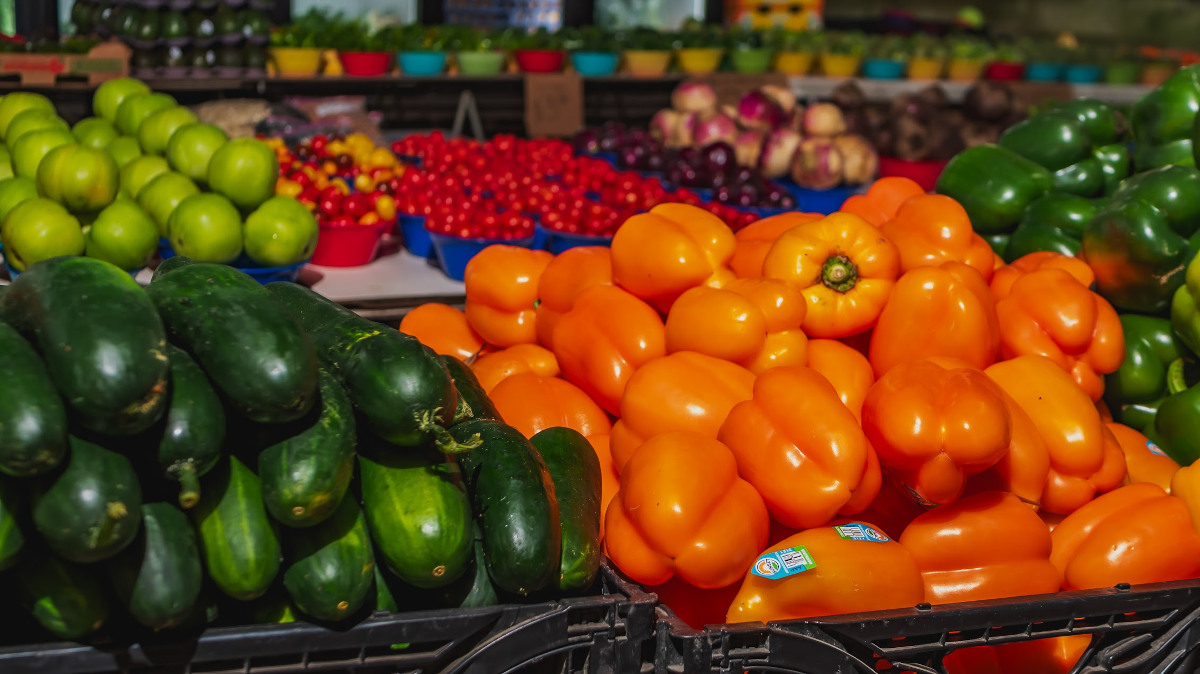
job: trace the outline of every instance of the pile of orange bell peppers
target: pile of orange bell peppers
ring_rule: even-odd
[[[507,421],[530,435],[550,425],[570,426],[590,437],[605,469],[605,544],[610,560],[629,577],[691,606],[721,596],[717,612],[691,611],[694,620],[762,621],[1042,593],[1195,577],[1200,571],[1200,467],[1182,469],[1148,450],[1145,436],[1111,421],[1099,401],[1107,374],[1119,368],[1125,352],[1122,327],[1112,306],[1090,288],[1095,278],[1085,263],[1053,253],[1036,253],[1006,266],[992,253],[955,200],[925,193],[906,179],[886,178],[830,216],[794,213],[767,218],[735,233],[708,212],[682,204],[661,205],[624,223],[610,247],[573,248],[557,256],[503,245],[484,249],[466,268],[466,311],[420,306],[400,325],[437,351],[469,362]],[[1033,650],[987,651],[994,662],[1032,657]],[[1078,655],[1078,643],[1065,641],[1050,650]]]

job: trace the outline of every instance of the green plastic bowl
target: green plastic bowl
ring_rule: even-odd
[[[500,73],[505,63],[505,53],[500,51],[491,51],[489,52],[458,52],[456,56],[460,74],[471,76],[480,76],[495,75]]]

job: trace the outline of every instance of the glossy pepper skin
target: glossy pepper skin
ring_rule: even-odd
[[[899,541],[911,554],[923,577],[926,601],[934,604],[985,600],[1057,592],[1061,581],[1059,572],[1050,560],[1052,544],[1049,530],[1035,512],[1013,495],[998,490],[967,496],[956,502],[919,515],[905,529]]]
[[[612,266],[610,249],[606,247],[589,246],[572,248],[557,255],[543,271],[538,284],[538,300],[536,304],[536,322],[538,341],[548,348],[553,348],[553,332],[559,321],[573,306],[576,299],[581,292],[594,285],[612,285]]]
[[[824,215],[792,212],[771,216],[755,222],[739,230],[735,235],[735,250],[730,262],[730,266],[735,275],[740,278],[753,278],[762,276],[762,263],[774,242],[784,233],[797,225],[821,219]]]
[[[1127,470],[1126,484],[1151,483],[1170,493],[1172,479],[1181,466],[1165,455],[1159,447],[1140,432],[1120,423],[1109,422],[1105,424],[1117,440],[1126,460]]]
[[[484,354],[471,364],[472,371],[478,379],[485,393],[489,393],[505,378],[520,373],[529,372],[546,377],[558,376],[560,370],[558,362],[553,352],[537,344],[520,344],[502,350]]]
[[[1181,341],[1195,354],[1200,347],[1200,256],[1196,256],[1187,266],[1185,273],[1185,283],[1176,290],[1171,302],[1171,325]]]
[[[758,491],[738,476],[736,462],[728,449],[714,438],[685,431],[660,434],[645,443],[629,461],[621,476],[620,488],[605,514],[605,544],[608,557],[620,570],[636,582],[655,586],[676,577],[700,589],[722,588],[735,583],[745,574],[768,539],[769,517]]]
[[[930,506],[952,503],[963,493],[967,478],[994,466],[1008,451],[1012,435],[1012,423],[1002,390],[979,370],[926,359],[898,364],[878,380],[868,393],[862,411],[862,429],[878,454],[882,468],[907,489],[919,504]]]
[[[855,214],[835,213],[820,220],[800,225],[783,234],[772,247],[763,263],[764,276],[785,281],[803,293],[808,305],[802,329],[810,337],[844,337],[864,332],[872,326],[882,309],[900,272],[900,261],[898,249],[874,227]]]
[[[907,549],[869,523],[854,521],[871,528],[883,542],[846,537],[831,525],[800,532],[768,548],[765,553],[802,547],[810,554],[815,566],[799,573],[775,580],[748,573],[727,615],[727,622],[765,622],[897,608],[911,608],[924,599],[924,586],[919,570]]]
[[[994,297],[1001,298],[1010,294],[1012,286],[1018,278],[1026,274],[1050,268],[1059,269],[1067,272],[1086,287],[1091,287],[1095,280],[1095,274],[1085,261],[1050,251],[1041,251],[1026,255],[996,270],[990,286]]]
[[[1054,172],[1052,177],[1055,190],[1089,198],[1103,196],[1106,184],[1105,163],[1095,156],[1089,156],[1073,164]]]
[[[1126,122],[1113,106],[1095,99],[1080,98],[1056,105],[1050,110],[1057,114],[1064,114],[1072,117],[1082,124],[1092,146],[1101,146],[1113,144],[1121,138],[1126,130]]]
[[[867,358],[859,351],[837,340],[825,339],[815,339],[807,342],[808,359],[807,366],[822,374],[833,386],[843,404],[861,421],[861,409],[867,393],[875,380],[873,369]]]
[[[1195,145],[1192,139],[1183,139],[1156,146],[1148,145],[1136,145],[1133,155],[1134,169],[1138,172],[1145,172],[1168,166],[1195,167]]]
[[[807,304],[804,295],[782,280],[761,278],[736,279],[727,285],[726,289],[748,300],[760,311],[765,319],[766,335],[760,348],[748,358],[743,359],[738,362],[755,374],[774,367],[806,364],[808,357],[808,338],[800,328],[807,312]]]
[[[750,359],[762,349],[768,331],[766,318],[756,304],[740,294],[724,289],[700,286],[684,291],[673,304],[665,322],[667,352],[693,351],[732,362],[738,362]]]
[[[1193,525],[1188,506],[1184,499],[1168,495],[1157,484],[1141,483],[1128,485],[1098,497],[1069,515],[1056,526],[1051,534],[1053,545],[1051,560],[1063,575],[1062,589],[1070,590],[1110,587],[1119,583],[1138,584],[1195,578],[1200,571],[1200,536]]]
[[[1008,451],[993,467],[969,479],[965,493],[974,494],[986,491],[1001,491],[1010,493],[1028,506],[1039,508],[1049,480],[1051,464],[1046,444],[1032,419],[1016,402],[1012,397],[1005,392],[1004,396],[1011,422],[1011,437]]]
[[[1126,474],[1124,457],[1115,439],[1104,425],[1096,408],[1088,396],[1069,375],[1050,359],[1040,356],[1021,356],[989,366],[985,371],[1029,416],[1045,444],[1050,463],[1047,481],[1040,503],[1042,510],[1067,515],[1092,500],[1096,494],[1111,490],[1121,484]]]
[[[753,398],[733,405],[716,437],[728,447],[737,460],[739,474],[758,490],[774,520],[792,529],[805,529],[823,525],[839,514],[852,515],[862,511],[873,501],[880,488],[880,468],[869,443],[853,414],[842,403],[836,390],[821,374],[806,366],[773,368],[758,376],[754,383]]]
[[[1000,351],[1000,329],[994,300],[986,282],[976,269],[959,262],[947,262],[940,266],[919,267],[905,273],[898,281],[871,334],[870,361],[876,376],[881,376],[900,363],[936,356],[960,359],[981,370],[999,359]]]
[[[908,199],[901,205],[894,218],[882,225],[879,230],[897,247],[900,254],[901,271],[906,272],[920,267],[937,266],[945,262],[961,262],[975,269],[987,280],[991,279],[995,265],[995,255],[988,243],[973,230],[967,213],[956,201],[943,195],[928,195],[922,194]]]
[[[645,364],[630,378],[621,401],[620,418],[613,428],[610,447],[619,472],[634,453],[644,442],[658,434],[671,431],[688,431],[716,439],[721,425],[735,404],[751,398],[755,379],[754,374],[739,365],[698,353],[684,351],[665,356]]]
[[[1172,362],[1167,371],[1167,386],[1168,396],[1161,402],[1155,415],[1152,432],[1148,432],[1159,448],[1181,466],[1190,466],[1200,458],[1200,435],[1196,431],[1200,422],[1200,383],[1189,387],[1185,371],[1185,361],[1181,359]]]
[[[577,431],[586,437],[599,434],[608,434],[611,430],[611,424],[606,413],[580,389],[565,380],[554,377],[545,377],[530,372],[513,375],[505,379],[489,392],[489,397],[504,420],[528,438],[543,430],[553,427],[567,427]]]
[[[1005,260],[1010,262],[1031,253],[1042,251],[1052,251],[1071,256],[1077,256],[1081,250],[1083,232],[1097,211],[1096,203],[1089,199],[1064,192],[1055,191],[1047,194],[1034,201],[1025,211],[1018,226],[1013,232],[1004,255]]]
[[[953,198],[965,208],[976,231],[983,235],[1006,233],[1015,227],[1027,206],[1039,197],[1053,189],[1053,181],[1050,171],[1010,150],[997,146],[981,145],[961,151],[946,166],[938,181],[936,192]]]
[[[452,356],[465,362],[474,357],[481,351],[484,345],[482,338],[472,329],[462,311],[442,303],[428,303],[416,307],[409,311],[400,322],[399,330],[414,337],[440,355]]]
[[[1130,128],[1133,138],[1138,145],[1161,145],[1168,142],[1191,138],[1195,118],[1200,109],[1200,68],[1189,66],[1179,70],[1161,85],[1142,97],[1132,106],[1130,116]]]
[[[537,298],[538,282],[543,271],[553,258],[549,252],[505,245],[491,245],[468,261],[464,277],[466,296],[465,312],[468,323],[486,343],[501,347],[537,342],[534,302]]]
[[[554,350],[565,378],[581,388],[608,412],[615,414],[620,411],[620,403],[626,384],[635,371],[644,364],[666,354],[665,330],[662,320],[652,307],[628,292],[615,286],[601,285],[589,288],[580,294],[571,310],[562,317],[555,329]]]
[[[856,214],[874,226],[878,227],[895,218],[902,205],[911,198],[927,194],[919,184],[908,178],[891,176],[880,178],[870,185],[866,193],[849,197],[839,210],[846,213]]]
[[[1104,195],[1111,195],[1116,191],[1122,181],[1129,177],[1132,167],[1132,157],[1128,145],[1118,143],[1093,148],[1093,156],[1100,161],[1104,179]]]
[[[1084,126],[1073,113],[1051,110],[1034,116],[1009,127],[1001,136],[997,144],[1053,172],[1066,168],[1092,155],[1092,141]]]
[[[734,277],[728,265],[736,246],[734,234],[720,218],[700,208],[684,204],[669,203],[656,206],[648,212],[630,217],[618,230],[611,243],[613,279],[616,284],[665,313],[677,297],[689,288],[702,284],[720,287]]]
[[[1117,421],[1142,431],[1152,426],[1157,409],[1168,395],[1167,372],[1169,364],[1190,352],[1176,335],[1169,319],[1131,314],[1119,316],[1125,343],[1125,357],[1119,369],[1106,378],[1105,401]]]

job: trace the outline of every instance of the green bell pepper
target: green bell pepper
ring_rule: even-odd
[[[1168,397],[1161,402],[1154,417],[1153,433],[1148,435],[1164,453],[1182,466],[1189,466],[1200,458],[1200,435],[1197,431],[1200,426],[1200,385],[1188,386],[1187,363],[1183,358],[1174,361],[1168,366],[1167,377]]]
[[[1103,102],[1093,99],[1076,99],[1056,106],[1050,110],[1054,112],[1064,113],[1075,117],[1084,127],[1093,146],[1100,146],[1115,143],[1125,132],[1125,120],[1113,107]]]
[[[1200,256],[1195,256],[1187,266],[1185,274],[1185,283],[1175,291],[1171,306],[1171,320],[1175,331],[1184,344],[1200,354],[1200,323],[1200,265]]]
[[[1124,424],[1143,431],[1152,425],[1156,411],[1169,394],[1167,377],[1168,367],[1173,361],[1191,355],[1188,349],[1175,334],[1170,320],[1164,318],[1127,314],[1120,316],[1125,342],[1125,358],[1120,368],[1106,378],[1105,400],[1115,419]]]
[[[1200,169],[1178,166],[1166,166],[1147,172],[1138,174],[1124,181],[1112,196],[1113,203],[1131,200],[1138,200],[1153,206],[1162,213],[1173,230],[1184,237],[1189,237],[1200,229]]]
[[[1183,284],[1184,268],[1192,253],[1190,242],[1175,232],[1162,212],[1146,202],[1135,199],[1115,200],[1089,222],[1082,238],[1082,256],[1095,273],[1098,292],[1120,310],[1157,315],[1166,312],[1170,306],[1172,294]]]
[[[1071,114],[1051,111],[1028,118],[1007,129],[1000,138],[997,144],[1052,171],[1064,169],[1092,155],[1092,142],[1082,123]]]
[[[1138,144],[1134,151],[1134,161],[1135,169],[1139,172],[1149,171],[1158,168],[1171,165],[1190,167],[1196,167],[1194,155],[1194,145],[1192,139],[1183,139],[1159,145]]]
[[[981,235],[988,243],[995,254],[1003,258],[1005,257],[1006,252],[1010,245],[1012,235],[1007,233],[1000,233],[998,234],[989,234]]]
[[[1034,201],[1026,210],[1019,225],[1013,232],[1004,256],[1008,263],[1028,254],[1039,251],[1053,251],[1077,257],[1082,247],[1082,236],[1085,228],[1099,210],[1097,202],[1080,196],[1064,192],[1051,192]]]
[[[951,159],[944,169],[936,185],[936,192],[954,198],[967,212],[975,230],[983,235],[1004,233],[1010,230],[1019,222],[1026,207],[1033,201],[1053,188],[1051,173],[1041,166],[1007,149],[993,145],[981,145],[966,149]]]
[[[1175,141],[1192,138],[1195,119],[1200,109],[1200,63],[1180,69],[1161,85],[1142,97],[1132,106],[1130,120],[1132,136],[1138,145],[1156,146]]]
[[[1123,181],[1129,176],[1131,165],[1131,152],[1126,144],[1111,144],[1097,147],[1093,151],[1093,156],[1100,160],[1104,178],[1104,195],[1112,195]]]
[[[1089,156],[1072,165],[1057,171],[1053,174],[1054,186],[1056,190],[1073,194],[1084,197],[1095,197],[1104,193],[1105,181],[1104,164],[1100,159],[1094,156]]]

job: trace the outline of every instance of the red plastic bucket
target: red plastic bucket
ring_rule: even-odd
[[[335,267],[350,267],[366,265],[375,259],[378,252],[383,233],[393,224],[389,222],[376,225],[320,226],[319,238],[311,262],[315,265]]]
[[[938,179],[949,160],[910,161],[881,156],[879,160],[881,177],[903,177],[911,179],[920,185],[927,192],[934,190]]]
[[[514,55],[520,69],[527,73],[548,73],[561,71],[564,62],[565,53],[561,51],[543,50],[517,50]]]
[[[391,68],[393,54],[389,52],[340,52],[339,57],[346,75],[360,77],[367,77],[380,76],[388,73]]]
[[[997,81],[1018,81],[1024,79],[1025,69],[1025,63],[1001,62],[991,62],[986,67],[984,75],[986,79]]]

